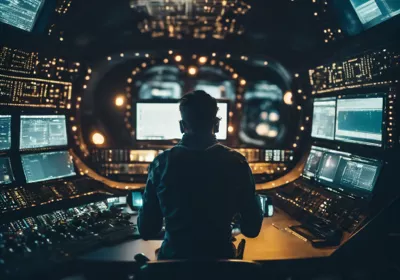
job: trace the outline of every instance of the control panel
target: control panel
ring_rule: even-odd
[[[49,269],[61,261],[67,261],[76,256],[99,247],[121,241],[138,235],[137,227],[131,220],[131,214],[123,213],[120,208],[108,205],[107,201],[100,201],[63,210],[56,211],[41,215],[28,217],[6,223],[0,224],[0,259],[1,263],[0,274],[7,279],[12,276],[17,278],[31,276],[35,273],[48,273]]]

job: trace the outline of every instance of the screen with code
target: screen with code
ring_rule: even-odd
[[[2,0],[0,3],[0,21],[2,22],[29,32],[33,29],[40,10],[45,0]]]

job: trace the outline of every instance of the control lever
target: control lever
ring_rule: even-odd
[[[236,259],[243,259],[244,252],[245,250],[246,240],[244,239],[242,239],[239,244],[237,250],[236,255]]]

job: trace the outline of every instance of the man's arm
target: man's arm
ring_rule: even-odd
[[[153,162],[149,168],[148,177],[145,190],[143,196],[143,205],[139,212],[139,214],[137,222],[139,231],[142,238],[146,240],[156,236],[161,231],[162,227],[163,218],[161,210],[159,201],[156,190],[157,186],[157,181],[155,177],[157,172]]]
[[[262,224],[263,218],[263,214],[260,202],[255,193],[255,182],[250,168],[247,162],[242,163],[242,173],[243,178],[241,181],[243,185],[241,187],[242,190],[240,199],[241,203],[240,213],[241,217],[241,233],[247,237],[252,238],[257,237],[260,231]]]

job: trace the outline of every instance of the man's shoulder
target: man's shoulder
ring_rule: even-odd
[[[215,145],[220,149],[222,153],[226,154],[227,157],[231,157],[233,160],[237,160],[240,163],[247,163],[247,159],[242,154],[235,150],[231,148],[226,146],[219,143]]]
[[[153,168],[156,168],[164,164],[167,160],[169,154],[171,150],[172,149],[167,149],[158,154],[154,159],[151,165],[152,165]]]

